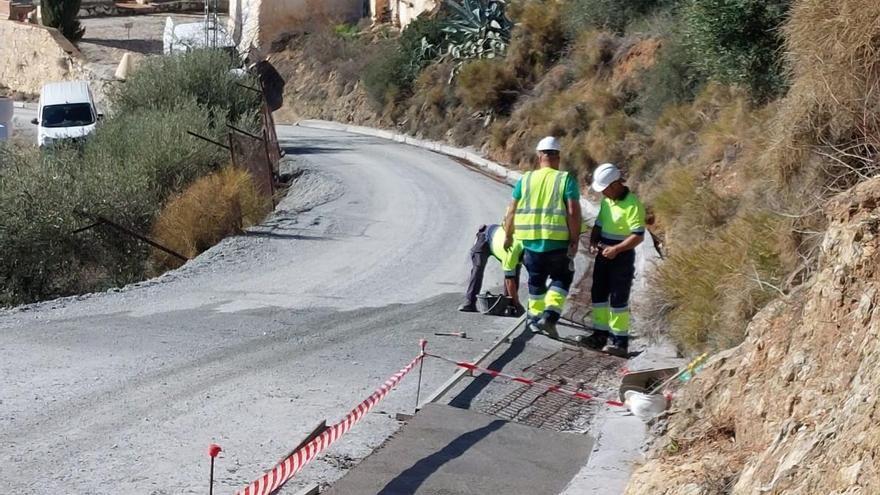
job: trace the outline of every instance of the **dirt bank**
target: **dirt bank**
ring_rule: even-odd
[[[877,469],[880,440],[878,393],[880,385],[880,314],[877,309],[880,274],[880,179],[872,179],[833,199],[825,210],[831,226],[823,239],[820,270],[802,290],[765,308],[751,323],[745,343],[717,356],[677,402],[666,433],[655,442],[650,461],[635,474],[626,493],[632,495],[732,493],[831,494],[880,493],[880,474]]]

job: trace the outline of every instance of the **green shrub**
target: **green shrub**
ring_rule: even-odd
[[[109,96],[112,112],[119,114],[129,113],[142,109],[174,109],[178,102],[193,99],[201,106],[212,109],[218,125],[224,125],[228,121],[238,122],[252,114],[260,103],[258,94],[240,85],[256,87],[257,83],[250,75],[242,78],[229,74],[237,65],[232,57],[224,51],[203,49],[175,55],[149,58],[143,61],[125,82],[110,92]]]
[[[77,19],[81,4],[81,0],[40,0],[42,20],[44,25],[58,29],[65,38],[74,43],[78,41],[83,37],[85,30]]]
[[[564,19],[566,29],[571,39],[576,39],[579,33],[584,30],[596,28],[610,30],[621,34],[631,22],[642,18],[652,11],[673,3],[676,0],[570,0],[566,6]]]
[[[788,86],[782,57],[783,39],[781,28],[788,16],[791,0],[690,0],[683,11],[686,45],[692,54],[697,70],[718,81],[729,84],[740,84],[749,88],[757,100],[769,99],[782,94]]]
[[[409,24],[398,39],[394,40],[381,41],[371,57],[371,63],[367,64],[362,79],[368,94],[374,103],[381,108],[400,97],[409,96],[412,92],[413,85],[422,70],[439,55],[444,38],[442,18],[433,18],[423,15]]]
[[[334,33],[339,37],[345,39],[351,39],[357,37],[360,31],[357,25],[353,24],[345,23],[340,24],[336,24],[333,28]]]
[[[677,105],[691,101],[697,94],[706,82],[706,76],[698,70],[692,59],[692,54],[684,44],[681,35],[674,34],[664,40],[655,64],[646,72],[644,86],[637,99],[637,104],[642,114],[651,121],[656,120],[669,105]]]
[[[214,170],[228,159],[228,154],[224,149],[189,135],[187,130],[220,142],[224,139],[225,129],[211,126],[211,109],[200,106],[193,100],[179,102],[173,111],[156,109],[144,109],[131,113],[114,115],[100,126],[86,143],[82,155],[83,173],[102,179],[84,182],[85,186],[99,189],[84,191],[86,198],[102,198],[95,206],[102,213],[112,215],[125,224],[140,229],[147,229],[164,201],[172,194],[182,189],[196,179]]]
[[[54,148],[45,151],[5,149],[0,155],[0,217],[4,219],[0,228],[0,286],[0,306],[104,289],[140,280],[148,252],[143,244],[106,227],[99,227],[79,233],[73,231],[92,222],[76,212],[101,215],[136,231],[148,232],[153,219],[168,197],[228,159],[224,150],[186,135],[187,129],[218,140],[223,130],[210,125],[210,111],[191,100],[179,102],[173,110],[145,109],[108,118],[86,142],[82,149]]]
[[[456,80],[456,94],[469,108],[476,110],[493,110],[500,113],[506,113],[516,99],[517,93],[517,80],[503,62],[485,59],[471,61],[462,66]]]

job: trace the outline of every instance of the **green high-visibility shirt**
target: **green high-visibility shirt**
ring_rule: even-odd
[[[506,236],[505,230],[502,225],[494,224],[488,226],[486,235],[489,240],[490,254],[501,262],[505,277],[512,277],[516,275],[517,266],[521,263],[523,252],[523,242],[515,239],[509,251],[504,249],[504,244]]]
[[[634,193],[628,191],[622,200],[615,200],[606,198],[602,200],[595,224],[601,231],[601,242],[608,245],[617,245],[633,234],[644,235],[646,228],[646,218],[645,207]]]
[[[546,252],[568,248],[569,241],[565,240],[543,239],[535,239],[533,240],[522,240],[524,248],[534,252]],[[564,208],[564,202],[571,200],[579,200],[580,195],[577,182],[570,172],[566,178],[563,188],[563,192],[562,199]],[[523,179],[521,178],[514,187],[512,197],[520,202],[523,198]],[[552,169],[547,168],[545,169],[540,169],[531,173],[537,175],[553,174],[558,172]]]

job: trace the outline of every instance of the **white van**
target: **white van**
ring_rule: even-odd
[[[94,130],[98,117],[90,88],[86,81],[46,83],[42,88],[38,110],[38,117],[31,122],[38,125],[38,146],[45,146],[60,140],[81,138]]]

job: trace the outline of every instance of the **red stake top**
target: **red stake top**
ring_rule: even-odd
[[[222,450],[222,449],[219,445],[215,444],[210,444],[208,449],[208,453],[211,458],[216,458],[218,455]]]

